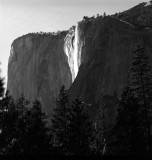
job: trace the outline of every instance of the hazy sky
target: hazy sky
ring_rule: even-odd
[[[60,30],[65,30],[69,29],[72,25],[76,25],[78,21],[82,20],[83,16],[92,16],[98,14],[102,15],[105,11],[108,14],[113,14],[113,13],[126,10],[142,2],[146,2],[149,0],[0,0],[0,59],[2,72],[2,76],[5,77],[5,83],[7,80],[7,69],[8,59],[10,52],[11,44],[13,40],[22,35],[31,32],[37,32],[41,31],[48,32]]]

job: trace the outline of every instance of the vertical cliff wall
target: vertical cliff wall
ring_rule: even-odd
[[[68,93],[71,101],[78,97],[87,103],[91,104],[88,110],[93,116],[96,110],[96,106],[98,103],[99,97],[101,93],[112,96],[115,93],[120,96],[128,80],[129,74],[128,72],[132,56],[132,51],[136,48],[137,44],[144,46],[147,53],[151,56],[152,52],[152,29],[145,29],[142,31],[130,24],[108,16],[106,17],[88,18],[78,23],[77,27],[73,27],[69,30],[55,35],[51,34],[29,34],[15,40],[12,45],[8,68],[8,83],[7,87],[11,94],[16,98],[23,93],[27,99],[33,100],[37,98],[43,101],[44,109],[50,114],[55,104],[55,100],[58,95],[60,87],[64,84],[68,90]]]
[[[115,92],[119,97],[128,81],[129,73],[128,73],[134,49],[135,49],[138,44],[144,47],[147,54],[152,55],[152,30],[148,29],[144,29],[143,31],[139,30],[134,26],[130,24],[117,19],[111,17],[107,17],[103,18],[99,17],[95,19],[86,19],[85,21],[79,22],[78,28],[79,50],[81,50],[81,54],[79,71],[77,76],[75,80],[69,90],[69,94],[72,100],[77,97],[81,98],[84,101],[92,105],[89,109],[92,115],[96,110],[95,105],[98,104],[100,94],[108,95],[113,96]]]
[[[59,92],[60,87],[64,84],[67,89],[71,86],[72,80],[72,76],[68,62],[68,58],[64,50],[65,38],[68,32],[62,32],[57,35],[48,34],[29,34],[21,37],[15,40],[12,44],[8,67],[8,81],[7,88],[10,92],[10,93],[15,99],[22,94],[24,94],[26,98],[30,100],[34,100],[36,98],[42,100],[44,107],[48,114],[52,112],[52,108],[54,105]]]

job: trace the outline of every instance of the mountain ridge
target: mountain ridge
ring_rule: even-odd
[[[55,33],[30,33],[16,39],[12,44],[11,53],[8,65],[8,81],[7,88],[12,96],[16,98],[23,93],[27,99],[33,100],[36,98],[40,99],[43,103],[44,107],[48,114],[52,114],[52,110],[55,106],[55,101],[58,95],[60,88],[63,84],[65,85],[71,102],[76,98],[80,98],[91,106],[87,108],[93,117],[94,117],[98,104],[101,93],[110,96],[113,101],[114,93],[119,97],[120,97],[124,87],[127,83],[129,75],[128,71],[131,62],[132,52],[136,47],[138,45],[145,47],[146,52],[152,57],[152,37],[151,23],[147,19],[143,21],[142,17],[143,13],[138,11],[146,4],[144,3],[138,5],[122,13],[109,16],[99,16],[95,18],[91,17],[84,17],[82,21],[79,21],[77,26],[73,26],[67,31],[63,31]],[[148,11],[143,12],[149,15],[152,11],[148,9],[151,5],[145,7]],[[131,14],[128,18],[132,19],[132,15],[134,23],[132,23],[132,20],[128,21],[126,17]],[[115,107],[114,105],[111,109],[114,114]],[[133,16],[133,10],[138,16]]]

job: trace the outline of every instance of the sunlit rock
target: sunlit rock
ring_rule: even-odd
[[[47,34],[49,35],[37,34],[29,34],[21,37],[15,40],[12,44],[11,50],[8,67],[8,81],[7,88],[12,96],[16,99],[22,94],[30,100],[39,99],[43,102],[44,108],[49,115],[51,113],[53,108],[61,86],[64,84],[67,90],[71,85],[72,81],[72,77],[69,65],[67,59],[67,57],[64,51],[64,39],[68,32],[62,32],[57,35]]]
[[[15,40],[12,45],[8,67],[8,82],[7,87],[13,97],[16,98],[23,93],[27,99],[33,100],[36,98],[40,99],[43,103],[44,108],[48,114],[52,114],[52,110],[55,106],[55,102],[61,86],[65,85],[68,90],[68,94],[71,102],[76,98],[80,98],[86,103],[90,104],[88,108],[90,114],[93,116],[97,107],[101,93],[105,95],[120,97],[125,85],[127,85],[129,77],[129,69],[133,53],[132,51],[136,48],[137,44],[143,46],[151,58],[152,42],[152,30],[145,28],[142,30],[130,22],[132,21],[127,21],[109,16],[105,17],[98,16],[97,18],[87,18],[78,23],[77,27],[71,27],[70,30],[53,34],[29,34],[21,37]],[[114,111],[114,105],[110,105],[112,114]]]
[[[124,88],[127,84],[129,79],[129,74],[130,64],[132,60],[133,51],[138,44],[144,47],[146,53],[152,56],[152,30],[146,28],[142,31],[135,28],[135,26],[117,19],[108,16],[104,18],[100,17],[95,19],[86,21],[79,22],[78,29],[79,44],[81,44],[81,64],[79,68],[78,74],[75,80],[70,88],[68,93],[71,98],[71,101],[78,97],[87,103],[93,105],[88,107],[89,112],[93,115],[96,110],[96,105],[98,105],[101,92],[105,95],[116,96],[120,97],[122,92]]]

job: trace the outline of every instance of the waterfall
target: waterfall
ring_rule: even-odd
[[[78,71],[78,66],[79,68],[78,63],[78,26],[76,26],[75,30],[75,34],[74,47],[74,68],[75,78],[76,78]]]
[[[76,29],[73,29],[69,30],[69,32],[66,36],[64,40],[64,51],[67,57],[69,66],[70,68],[71,73],[72,77],[72,82],[74,81],[78,73],[78,69],[80,64],[80,60],[78,44],[79,44],[78,29],[78,25],[74,28]],[[73,40],[74,38],[74,42]]]

